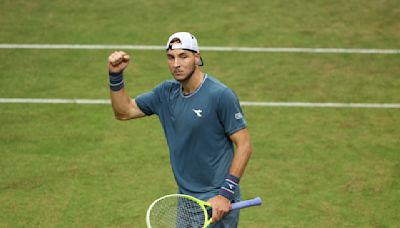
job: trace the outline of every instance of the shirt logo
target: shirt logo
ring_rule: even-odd
[[[243,118],[243,116],[240,112],[235,114],[235,119],[237,119],[238,120]]]
[[[198,117],[202,117],[202,113],[201,115],[202,111],[201,109],[197,109],[196,111],[196,109],[192,109],[192,110]]]

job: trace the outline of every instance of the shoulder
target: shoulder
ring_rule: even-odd
[[[229,97],[234,97],[236,96],[232,90],[227,86],[223,83],[221,82],[217,79],[212,76],[207,76],[208,84],[208,92],[214,96],[219,99]]]
[[[208,75],[207,76],[207,88],[208,92],[214,95],[220,96],[220,95],[224,93],[224,91],[229,90],[229,88],[224,84],[217,79],[212,76]]]
[[[179,90],[180,84],[175,80],[166,80],[158,84],[154,89],[154,91],[159,93],[162,92],[167,92],[178,88]]]
[[[162,82],[156,87],[163,87],[167,88],[176,87],[180,85],[179,82],[178,82],[175,80],[166,80]]]

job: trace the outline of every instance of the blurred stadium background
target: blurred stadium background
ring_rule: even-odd
[[[316,102],[392,104],[400,104],[400,8],[397,0],[361,1],[282,0],[216,1],[153,1],[137,0],[127,1],[3,0],[0,9],[0,82],[0,98],[26,98],[105,99],[109,97],[106,61],[111,49],[59,49],[7,48],[6,44],[163,45],[170,34],[177,31],[189,31],[197,36],[200,47],[329,48],[393,50],[391,54],[265,52],[227,52],[203,51],[204,70],[232,88],[242,101],[275,102]],[[149,204],[159,196],[177,192],[169,164],[168,153],[161,127],[156,116],[129,122],[114,121],[110,105],[0,103],[0,227],[145,227],[145,213]],[[400,108],[353,108],[273,107],[243,106],[254,145],[254,153],[241,183],[244,198],[260,196],[264,199],[263,207],[242,210],[240,227],[400,227]],[[151,89],[161,81],[170,78],[164,52],[160,50],[126,50],[134,60],[125,73],[130,96],[134,96]]]

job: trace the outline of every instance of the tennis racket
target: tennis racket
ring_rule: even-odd
[[[182,194],[170,194],[162,197],[154,201],[149,207],[146,214],[146,222],[148,228],[205,228],[212,223],[212,219],[209,213],[211,213],[211,205],[208,203],[191,196]],[[233,210],[240,209],[252,206],[261,205],[262,201],[260,197],[231,204]]]

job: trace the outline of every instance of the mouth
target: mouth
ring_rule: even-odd
[[[183,74],[183,71],[174,71],[174,75],[177,76],[179,76]]]

